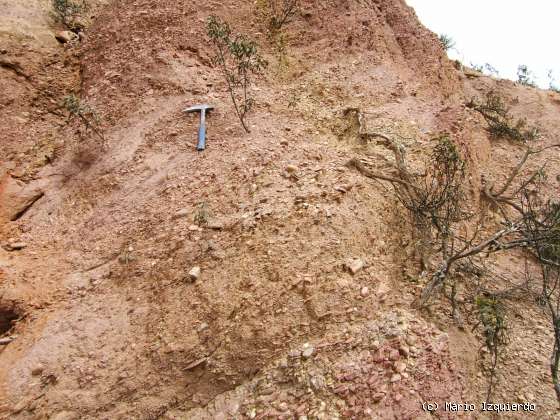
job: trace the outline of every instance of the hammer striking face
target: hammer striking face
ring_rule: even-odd
[[[214,109],[214,107],[206,104],[202,104],[204,105],[199,105],[193,106],[184,110],[184,112],[189,113],[196,112],[200,112],[200,122],[198,139],[197,150],[201,151],[205,149],[205,145],[206,125],[205,123],[206,119],[206,112]]]

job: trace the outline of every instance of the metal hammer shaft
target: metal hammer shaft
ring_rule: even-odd
[[[205,149],[205,145],[206,125],[206,110],[202,108],[200,115],[200,122],[198,139],[197,150],[201,151]]]

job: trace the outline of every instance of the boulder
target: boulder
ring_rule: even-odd
[[[59,31],[55,34],[55,38],[60,42],[64,44],[72,41],[76,39],[78,39],[78,35],[73,32],[69,31]]]
[[[43,189],[35,184],[26,184],[13,178],[8,174],[0,177],[0,223],[17,220],[20,217],[38,200],[44,195]]]

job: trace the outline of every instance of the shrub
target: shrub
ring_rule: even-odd
[[[83,29],[81,24],[79,22],[78,18],[90,8],[86,0],[52,0],[52,5],[54,13],[55,19],[59,22],[63,24],[69,29],[75,31]]]
[[[276,54],[279,70],[288,66],[289,62],[287,54],[287,39],[283,31],[284,26],[290,23],[299,10],[299,0],[257,0],[257,6],[259,10],[259,15],[265,26],[267,37]]]
[[[560,204],[556,203],[556,220],[554,226],[550,227],[551,233],[551,238],[548,243],[543,246],[542,254],[544,258],[558,264],[560,263]]]
[[[490,76],[499,77],[499,71],[489,63],[485,63],[484,68]]]
[[[470,67],[474,70],[480,73],[482,73],[490,76],[499,77],[499,73],[497,69],[492,66],[491,64],[487,63],[483,65],[475,64],[471,62]]]
[[[422,241],[416,245],[421,254],[427,249],[439,256],[440,261],[434,269],[423,261],[422,270],[432,272],[417,301],[420,307],[426,307],[431,296],[440,289],[451,303],[452,315],[458,324],[462,325],[457,296],[457,282],[477,289],[474,309],[478,319],[474,328],[480,327],[489,356],[487,402],[491,399],[495,383],[497,368],[502,351],[508,340],[506,300],[513,292],[534,293],[531,277],[535,272],[535,263],[540,267],[541,295],[538,299],[549,317],[554,335],[549,367],[555,392],[560,403],[560,202],[548,199],[542,195],[546,177],[543,166],[527,174],[523,169],[529,157],[554,149],[560,149],[560,143],[533,150],[529,147],[499,188],[485,176],[482,192],[499,209],[502,216],[501,223],[489,231],[483,213],[471,230],[464,222],[472,219],[464,209],[468,207],[465,191],[465,165],[455,144],[446,136],[441,136],[432,150],[431,158],[420,172],[411,170],[405,158],[405,149],[402,144],[382,133],[367,132],[359,135],[365,139],[382,138],[382,143],[394,154],[394,162],[388,167],[369,169],[365,160],[354,158],[347,163],[369,178],[392,185],[390,192],[411,212]],[[526,257],[526,282],[501,290],[496,278],[505,278],[497,273],[490,279],[484,279],[484,271],[491,272],[486,262],[491,254],[509,252],[516,249],[524,250]],[[502,119],[509,114],[500,97],[490,95],[486,104],[476,106],[479,111],[497,113]],[[465,275],[465,267],[472,266],[475,282]]]
[[[486,401],[490,401],[491,399],[496,374],[496,370],[502,348],[507,344],[507,336],[506,313],[503,303],[497,297],[490,295],[482,295],[475,298],[475,303],[479,318],[479,322],[475,327],[481,325],[486,347],[489,352],[491,358],[489,372],[490,382],[487,391]]]
[[[283,26],[291,21],[299,9],[299,0],[266,0],[267,5],[270,12],[270,15],[268,24],[270,32],[277,32],[281,30]]]
[[[547,180],[540,168],[530,179],[530,182],[525,182],[520,189],[521,207],[523,214],[523,239],[527,245],[528,249],[532,251],[531,259],[538,263],[540,274],[541,294],[537,300],[544,308],[550,320],[554,337],[549,366],[554,389],[558,400],[560,403],[560,380],[559,376],[560,360],[560,203],[540,196],[540,189]],[[531,270],[526,262],[526,276],[529,280],[532,275]],[[551,147],[559,148],[560,144]],[[547,150],[544,147],[541,151]]]
[[[432,150],[430,158],[425,167],[424,173],[416,174],[411,171],[405,159],[404,150],[400,144],[381,134],[375,133],[368,136],[385,138],[387,147],[392,150],[395,157],[397,172],[388,176],[368,169],[359,161],[353,158],[347,165],[354,167],[367,177],[389,182],[397,199],[410,213],[420,237],[418,248],[421,260],[421,266],[423,270],[427,268],[427,258],[432,248],[433,232],[437,233],[440,251],[446,255],[453,241],[453,225],[466,217],[463,210],[464,200],[463,188],[465,180],[465,173],[466,165],[452,140],[446,134],[434,139],[436,143]]]
[[[439,233],[445,236],[449,235],[451,225],[461,219],[462,185],[464,181],[465,169],[465,161],[461,158],[455,144],[445,135],[435,139],[436,143],[432,151],[430,161],[427,166],[426,173],[416,179],[414,193],[396,194],[400,202],[414,215],[433,225]]]
[[[560,86],[559,88],[557,84],[556,86],[556,80],[554,77],[552,69],[551,71],[550,69],[548,73],[549,85],[549,89],[554,92],[559,93],[560,93]]]
[[[215,55],[213,59],[214,64],[220,67],[225,80],[236,112],[245,131],[250,132],[245,120],[247,113],[251,110],[254,103],[250,89],[252,81],[252,75],[260,73],[266,67],[267,63],[259,54],[257,44],[242,34],[233,35],[232,30],[228,23],[221,21],[217,16],[209,16],[207,23],[207,33],[215,47]]]
[[[534,140],[539,137],[539,131],[538,127],[527,127],[527,121],[523,118],[516,120],[511,116],[509,109],[505,104],[503,99],[495,93],[491,91],[487,94],[485,103],[478,103],[474,98],[466,105],[482,114],[488,124],[488,130],[495,138],[508,138],[512,140],[524,142]]]
[[[534,197],[534,192],[539,190],[546,182],[546,175],[541,168],[532,178],[530,182],[520,191],[521,199],[521,205],[524,210],[524,233],[527,241],[533,249],[538,258],[548,264],[555,266],[560,266],[560,202],[549,200],[542,202],[538,201],[539,197]],[[528,187],[532,188],[531,192]]]
[[[452,37],[446,34],[442,34],[440,35],[439,36],[439,40],[445,51],[448,51],[454,48],[456,44]]]
[[[524,65],[520,65],[517,70],[518,82],[519,83],[525,86],[533,87],[537,87],[536,86],[535,82],[533,78],[534,77],[532,71],[529,70],[528,66]]]
[[[470,65],[472,69],[480,73],[483,73],[484,69],[483,65],[475,64],[471,62],[471,65]]]
[[[103,135],[99,126],[99,118],[97,114],[90,105],[84,102],[78,97],[72,93],[63,98],[62,105],[68,111],[71,118],[78,118],[83,123],[87,130],[90,129],[103,141],[105,141],[104,135]]]
[[[201,226],[205,226],[209,223],[208,222],[210,216],[208,206],[206,202],[202,202],[197,205],[197,207],[196,212],[194,217],[194,221],[197,225]]]

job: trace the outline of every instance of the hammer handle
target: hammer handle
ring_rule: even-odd
[[[197,150],[202,152],[205,148],[206,125],[205,120],[206,120],[205,115],[205,110],[202,110],[201,114],[199,130],[198,139]]]
[[[199,129],[198,139],[197,150],[202,152],[205,148],[205,134],[206,132],[205,121],[201,121]]]

